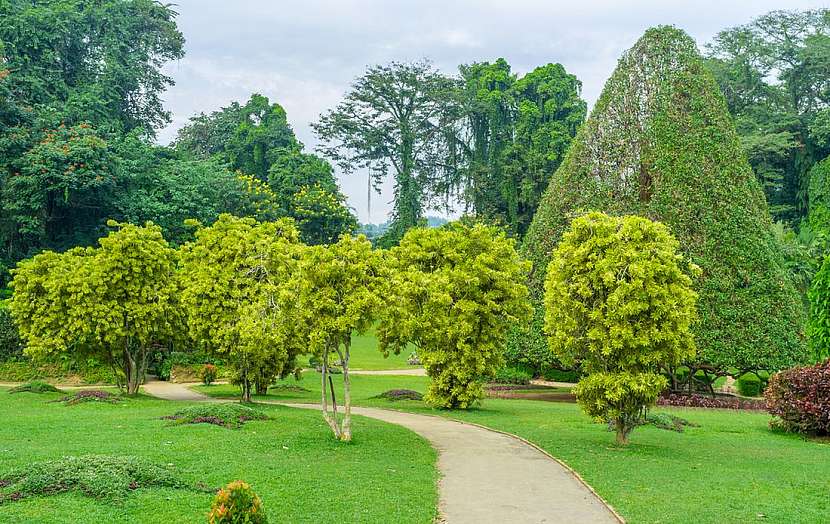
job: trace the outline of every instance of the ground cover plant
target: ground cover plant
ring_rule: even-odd
[[[407,400],[412,400],[419,401],[423,400],[423,395],[416,391],[408,389],[393,389],[384,392],[375,397],[392,401]]]
[[[268,420],[268,415],[257,409],[237,403],[226,403],[218,404],[210,403],[187,407],[173,414],[162,417],[163,419],[170,420],[177,424],[191,424],[206,423],[231,428],[239,428],[246,422],[252,420]]]
[[[121,503],[131,490],[161,487],[197,490],[208,492],[213,491],[204,487],[199,488],[179,478],[169,469],[146,460],[130,456],[83,455],[81,456],[67,456],[59,459],[34,463],[0,476],[0,504],[11,502],[38,495],[53,495],[71,491],[75,491],[107,503]]]
[[[90,402],[113,403],[121,401],[121,397],[108,391],[98,390],[81,390],[57,399],[56,402],[60,402],[66,405],[73,405]]]
[[[44,396],[59,398],[60,394],[28,395],[9,395],[0,387],[0,442],[0,475],[39,462],[84,455],[132,456],[167,468],[184,482],[217,488],[239,478],[253,485],[272,521],[311,524],[338,521],[384,524],[391,521],[406,523],[432,524],[437,503],[435,453],[423,439],[403,428],[356,416],[354,421],[357,437],[349,447],[335,442],[318,412],[273,406],[260,407],[271,419],[249,422],[233,432],[207,424],[172,426],[160,418],[175,409],[174,403],[141,396],[121,403],[86,403],[70,409],[44,401]],[[141,523],[156,524],[204,524],[214,494],[160,487],[151,490],[137,489],[116,506],[75,492],[50,497],[31,497],[0,506],[0,522],[48,522],[58,524]],[[355,490],[336,497],[327,496],[339,488],[345,477]],[[314,470],[308,469],[309,460],[315,460]],[[320,505],[320,496],[326,496],[326,504]],[[319,388],[313,399],[319,399]]]
[[[39,393],[61,393],[62,391],[53,385],[43,381],[36,380],[24,383],[14,387],[9,390],[9,393],[18,393],[22,392]]]

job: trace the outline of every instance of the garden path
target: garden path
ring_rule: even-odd
[[[440,417],[373,408],[353,407],[352,413],[407,427],[427,439],[438,452],[440,514],[445,524],[520,523],[566,523],[607,524],[624,522],[574,472],[552,457],[520,438],[485,428]],[[187,385],[152,381],[144,385],[145,393],[169,400],[190,401],[205,401],[213,399],[189,389]],[[270,402],[297,408],[320,409],[312,404],[291,404],[279,402]]]

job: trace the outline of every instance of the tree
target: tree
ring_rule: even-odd
[[[0,3],[0,17],[5,21],[0,27],[0,39],[3,43],[5,61],[4,68],[9,70],[10,91],[24,95],[22,102],[39,112],[45,110],[56,112],[59,120],[71,126],[87,121],[97,128],[106,127],[126,132],[139,127],[152,136],[155,129],[169,122],[171,116],[163,108],[160,94],[174,81],[160,71],[166,62],[182,58],[184,38],[175,25],[175,11],[169,6],[153,0],[106,0],[95,2],[80,0],[48,0],[40,2],[7,1]]]
[[[176,253],[163,238],[160,228],[150,223],[144,226],[110,223],[119,229],[102,238],[98,248],[75,248],[61,254],[47,251],[20,263],[13,272],[11,312],[27,345],[26,353],[34,357],[47,357],[62,353],[79,353],[92,355],[109,363],[123,374],[128,394],[136,394],[146,372],[148,357],[153,344],[171,339],[180,328],[175,279]]]
[[[431,191],[455,172],[453,145],[457,140],[456,124],[460,117],[459,105],[454,100],[455,81],[437,72],[427,60],[408,64],[396,62],[370,67],[363,76],[359,77],[339,105],[321,116],[319,121],[312,125],[322,143],[318,150],[335,161],[347,174],[363,168],[369,170],[370,184],[377,188],[392,170],[395,184],[392,234],[399,239],[407,229],[417,225]]]
[[[810,313],[808,331],[813,352],[814,360],[819,362],[830,358],[830,257],[826,257],[819,270],[812,282],[809,293]]]
[[[529,266],[519,256],[515,249],[515,241],[498,228],[479,224],[472,226],[455,223],[436,229],[417,228],[410,230],[391,252],[392,275],[386,291],[387,309],[377,329],[380,348],[386,355],[390,351],[398,353],[411,343],[416,346],[419,357],[431,379],[430,387],[425,399],[433,406],[444,408],[466,408],[483,397],[480,378],[493,375],[503,363],[503,349],[505,333],[510,324],[526,317],[530,310],[524,281]]]
[[[181,305],[186,314],[189,333],[198,346],[222,356],[234,369],[234,382],[241,386],[243,402],[250,402],[253,387],[262,394],[275,378],[293,373],[296,356],[305,350],[297,331],[302,328],[294,315],[298,314],[290,301],[282,300],[285,287],[296,285],[296,267],[301,253],[297,230],[289,219],[260,223],[251,218],[239,218],[223,213],[211,226],[197,229],[194,241],[182,247],[180,265]],[[289,298],[296,295],[288,291]]]
[[[581,84],[575,76],[567,73],[561,64],[547,64],[518,79],[510,73],[510,67],[503,58],[493,63],[476,63],[460,66],[462,85],[460,98],[464,101],[465,131],[464,150],[467,156],[462,179],[462,195],[468,208],[476,217],[505,225],[512,233],[520,237],[525,234],[543,192],[552,174],[560,164],[578,128],[585,119],[586,105],[580,96]]]
[[[591,114],[573,142],[562,165],[553,176],[523,244],[523,252],[533,263],[530,288],[537,305],[541,302],[543,284],[550,257],[573,216],[583,210],[597,210],[613,215],[634,214],[663,222],[679,241],[683,255],[704,270],[697,284],[701,322],[693,328],[699,352],[689,366],[720,375],[731,370],[785,369],[808,357],[804,338],[805,308],[785,264],[761,189],[742,153],[740,143],[723,98],[691,39],[675,27],[652,28],[622,57]]]
[[[807,197],[810,169],[815,162],[830,153],[830,145],[824,139],[830,98],[827,81],[830,70],[830,17],[826,8],[801,11],[773,11],[759,17],[744,25],[721,31],[708,46],[709,65],[724,94],[730,111],[735,118],[738,133],[751,165],[763,188],[774,218],[795,225],[807,214],[809,205]]]
[[[645,409],[654,404],[658,395],[667,385],[667,379],[659,373],[661,367],[670,368],[694,356],[695,348],[691,327],[696,318],[695,302],[697,297],[692,288],[692,280],[681,269],[682,256],[677,253],[679,244],[663,224],[634,216],[614,217],[594,212],[574,219],[553,253],[545,284],[545,326],[552,350],[565,365],[580,364],[585,375],[574,389],[579,404],[588,415],[602,421],[614,421],[618,443],[627,444],[629,434],[643,419]]]
[[[311,351],[321,356],[322,366],[322,414],[337,439],[343,441],[351,441],[351,398],[349,366],[352,333],[365,333],[378,317],[384,304],[381,289],[385,276],[383,253],[372,249],[371,243],[363,236],[353,237],[345,234],[335,244],[309,247],[304,253],[301,264],[301,285],[298,301],[309,329],[309,343]],[[342,423],[338,421],[337,406],[332,387],[331,412],[328,407],[328,396],[331,379],[329,374],[330,356],[336,353],[342,368],[344,391],[344,411]]]

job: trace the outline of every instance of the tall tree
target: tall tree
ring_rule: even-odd
[[[347,174],[359,169],[368,169],[371,183],[376,188],[392,172],[395,181],[392,236],[398,238],[421,219],[432,190],[453,173],[455,164],[453,152],[457,134],[456,126],[460,116],[460,108],[455,99],[456,81],[438,72],[427,60],[413,63],[393,63],[371,67],[353,83],[350,90],[339,105],[321,116],[319,121],[312,125],[322,142],[319,150],[337,163]]]
[[[830,146],[825,139],[828,119],[830,64],[830,11],[825,9],[802,11],[774,11],[759,17],[747,24],[721,31],[708,46],[709,65],[725,96],[750,163],[764,190],[774,218],[796,224],[808,211],[809,172],[814,163],[830,153]]]

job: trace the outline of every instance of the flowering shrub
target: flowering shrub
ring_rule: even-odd
[[[266,414],[256,409],[236,403],[224,403],[220,404],[205,404],[189,407],[161,419],[171,420],[178,424],[188,424],[207,423],[230,428],[238,428],[245,422],[251,420],[265,420],[269,418]]]
[[[240,479],[229,484],[218,492],[212,504],[208,518],[209,524],[267,524],[267,518],[260,499],[253,491],[249,485]]]
[[[218,372],[216,367],[212,364],[205,364],[200,373],[200,378],[204,385],[210,385],[216,380]]]
[[[788,431],[816,435],[830,435],[830,360],[813,366],[792,368],[773,375],[765,392],[767,410],[776,418],[770,425]]]
[[[403,400],[416,400],[418,401],[423,399],[423,395],[416,391],[408,389],[392,389],[380,394],[375,398],[380,398],[392,401]]]
[[[715,397],[700,395],[685,395],[673,393],[666,395],[657,398],[657,405],[664,406],[690,407],[709,408],[735,409],[750,410],[761,410],[765,409],[765,403],[761,400],[743,399],[735,397]]]
[[[107,402],[112,403],[120,401],[121,398],[109,392],[100,390],[81,390],[57,400],[68,405],[73,405],[86,402]]]

